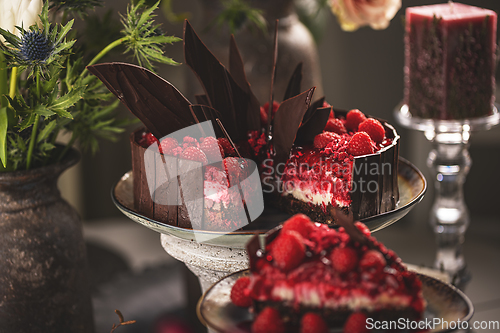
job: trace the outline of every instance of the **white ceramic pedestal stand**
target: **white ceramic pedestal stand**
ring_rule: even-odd
[[[213,284],[230,274],[234,272],[248,268],[248,257],[243,243],[241,248],[228,247],[199,243],[194,240],[188,240],[167,234],[161,234],[161,243],[166,252],[173,257],[182,262],[198,277],[203,293]],[[209,333],[215,332],[208,328]]]
[[[173,257],[178,260],[185,263],[188,268],[198,277],[203,293],[213,284],[220,280],[224,277],[234,272],[248,268],[248,258],[243,243],[241,248],[233,248],[199,243],[194,240],[186,240],[167,234],[161,234],[161,243],[166,252]]]

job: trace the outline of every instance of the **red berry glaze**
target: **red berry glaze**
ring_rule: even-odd
[[[300,333],[328,333],[328,329],[327,325],[323,319],[322,317],[317,314],[311,312],[307,312],[302,318],[300,324]]]
[[[351,314],[344,325],[343,333],[367,333],[370,331],[366,326],[367,317],[364,313],[358,312]]]
[[[231,300],[236,306],[243,307],[249,307],[252,305],[252,301],[251,297],[247,294],[245,294],[245,290],[248,286],[250,284],[250,280],[249,277],[240,277],[232,287],[230,296]]]
[[[210,163],[221,161],[224,156],[224,152],[223,148],[220,147],[218,141],[215,137],[207,136],[209,137],[205,137],[200,145],[200,149],[204,152],[207,158]]]
[[[182,153],[180,157],[184,159],[201,162],[204,164],[208,163],[205,153],[200,149],[196,147],[190,146],[186,148],[185,148]]]
[[[336,247],[332,252],[330,258],[333,268],[337,271],[341,273],[347,273],[353,271],[357,267],[358,263],[358,255],[356,250],[350,247]]]
[[[324,132],[315,136],[314,143],[314,147],[319,149],[323,149],[331,142],[335,140],[338,141],[342,138],[337,134],[332,132]]]
[[[285,333],[285,326],[279,312],[275,309],[271,307],[266,307],[261,311],[255,319],[252,325],[252,333]]]
[[[349,111],[346,115],[346,120],[345,127],[349,130],[353,131],[357,131],[358,129],[359,124],[366,120],[366,116],[359,110],[358,109],[354,109]]]
[[[314,226],[312,222],[309,217],[304,214],[296,214],[283,223],[282,232],[290,231],[294,231],[299,233],[304,239],[308,239],[310,234],[313,230]]]
[[[375,143],[380,143],[384,140],[385,136],[385,130],[382,124],[377,120],[373,118],[369,118],[364,121],[358,126],[358,131],[362,131],[367,133]]]
[[[276,265],[281,269],[285,271],[289,271],[296,267],[301,263],[305,256],[305,247],[304,242],[302,236],[298,233],[294,231],[290,231],[286,232],[281,232],[279,236],[274,240],[271,252],[273,258]]]
[[[364,132],[356,132],[352,137],[348,144],[347,149],[348,153],[354,156],[358,156],[370,154],[373,154],[375,150],[373,142],[368,134]]]
[[[327,123],[324,129],[326,131],[333,132],[338,134],[341,135],[345,133],[347,133],[347,131],[343,123],[340,119],[336,118],[330,118],[327,122]]]

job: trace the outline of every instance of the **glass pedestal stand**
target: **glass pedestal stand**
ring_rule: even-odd
[[[471,132],[488,130],[499,123],[500,117],[497,107],[493,107],[493,114],[486,117],[470,119],[459,121],[448,121],[413,118],[406,105],[399,105],[395,111],[395,117],[399,124],[408,128],[424,132],[426,138],[433,144],[433,148],[430,152],[426,163],[434,173],[435,195],[434,202],[430,216],[430,223],[435,233],[437,248],[435,268],[441,269],[447,272],[458,287],[462,289],[470,278],[470,274],[467,270],[462,250],[465,233],[470,222],[468,210],[464,200],[463,185],[472,163],[468,150]]]

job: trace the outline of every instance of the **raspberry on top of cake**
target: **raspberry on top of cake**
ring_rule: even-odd
[[[264,332],[259,327],[263,317],[268,317],[273,310],[281,328],[290,328],[299,326],[301,322],[314,320],[327,327],[355,326],[353,317],[363,316],[377,320],[396,320],[403,317],[413,321],[421,319],[426,304],[422,296],[421,283],[416,274],[407,270],[393,251],[387,249],[373,238],[365,225],[359,222],[354,224],[369,241],[371,246],[354,240],[342,227],[337,230],[329,228],[325,224],[314,223],[305,215],[297,214],[285,222],[281,229],[269,235],[264,249],[255,243],[256,238],[247,245],[250,262],[251,275],[236,282],[231,291],[231,301],[238,306],[252,306],[255,316],[253,333]],[[346,327],[345,333],[354,333]],[[311,313],[316,315],[315,319],[311,319]],[[300,332],[308,332],[304,328]]]

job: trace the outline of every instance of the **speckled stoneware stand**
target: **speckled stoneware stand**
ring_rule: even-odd
[[[167,234],[161,234],[161,244],[167,253],[178,260],[184,262],[189,269],[198,277],[203,293],[212,285],[226,276],[237,271],[248,268],[248,258],[243,243],[240,248],[219,246],[199,243],[194,240],[186,240]]]

